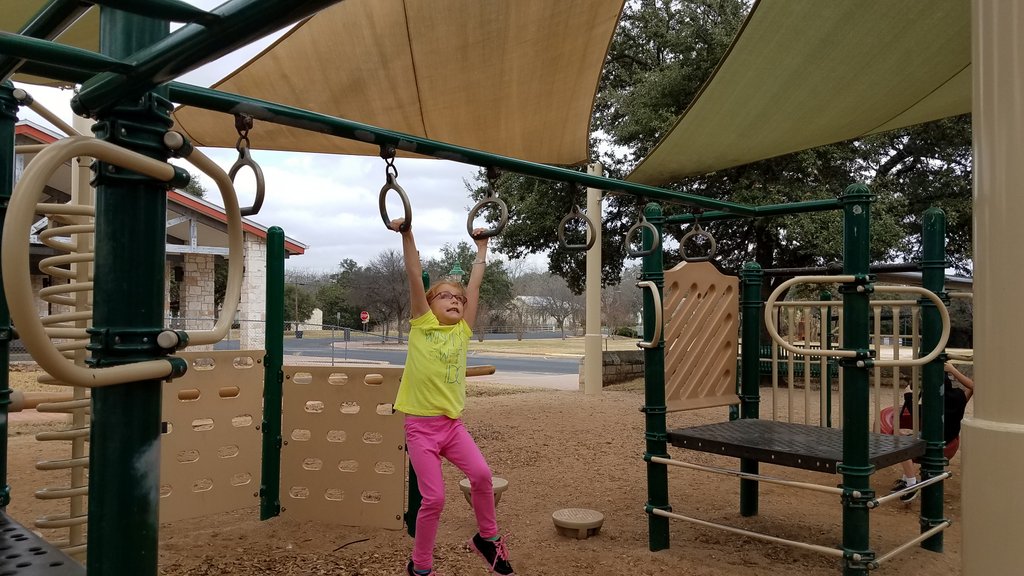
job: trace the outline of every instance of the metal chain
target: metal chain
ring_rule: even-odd
[[[253,118],[249,115],[241,113],[235,113],[235,127],[239,137],[236,143],[236,150],[241,154],[250,147],[250,143],[248,135],[253,126]]]
[[[389,176],[394,179],[397,179],[398,175],[398,170],[394,163],[396,155],[396,150],[393,144],[382,144],[380,147],[380,157],[385,160],[386,164],[385,170],[386,176]]]

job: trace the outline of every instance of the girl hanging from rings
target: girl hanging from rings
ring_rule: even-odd
[[[459,468],[470,480],[472,502],[479,532],[469,539],[468,546],[480,555],[493,574],[513,575],[505,542],[498,532],[490,468],[461,420],[466,394],[467,347],[478,310],[479,292],[485,270],[488,239],[480,228],[474,229],[472,235],[478,251],[466,289],[458,281],[441,280],[425,292],[421,279],[421,264],[410,224],[403,217],[391,221],[389,227],[402,235],[404,261],[409,283],[411,315],[407,361],[394,408],[406,414],[405,424],[406,442],[410,461],[416,474],[422,501],[417,518],[412,558],[407,565],[408,576],[433,575],[433,551],[445,496],[441,462],[442,456]]]
[[[433,552],[445,495],[441,458],[446,458],[466,475],[471,485],[471,499],[479,531],[468,540],[469,548],[479,554],[492,574],[513,575],[505,540],[498,533],[490,468],[460,418],[465,405],[467,350],[478,308],[480,287],[483,279],[489,238],[499,233],[507,223],[507,206],[495,195],[493,183],[497,171],[489,168],[488,177],[492,184],[490,193],[469,211],[467,229],[478,249],[466,289],[457,281],[444,279],[424,291],[421,264],[412,231],[412,214],[407,195],[397,181],[394,146],[382,145],[381,156],[386,162],[386,180],[379,197],[381,216],[386,226],[402,235],[404,261],[409,284],[411,316],[407,360],[394,408],[405,413],[406,446],[422,498],[416,521],[413,554],[406,568],[408,576],[433,576]],[[496,207],[500,214],[498,226],[489,230],[473,227],[473,221],[482,208],[490,205]],[[387,214],[386,197],[390,191],[397,192],[404,209],[404,218],[392,219]]]

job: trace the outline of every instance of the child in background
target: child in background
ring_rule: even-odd
[[[411,315],[407,361],[394,408],[406,414],[405,429],[409,458],[416,475],[422,502],[417,517],[412,557],[407,566],[408,576],[433,576],[433,551],[445,496],[441,462],[442,456],[459,468],[470,480],[472,501],[479,532],[468,541],[469,547],[480,555],[493,574],[512,575],[506,544],[498,534],[490,469],[476,444],[466,429],[460,417],[465,405],[467,348],[477,313],[479,292],[486,264],[487,238],[477,238],[480,228],[472,233],[478,251],[466,289],[458,282],[442,279],[425,292],[421,278],[422,270],[411,228],[401,231],[404,219],[392,220],[391,228],[402,235],[404,261],[409,283]]]
[[[944,407],[943,421],[944,425],[944,439],[946,446],[944,453],[947,459],[952,458],[958,448],[961,423],[967,405],[974,393],[974,380],[960,372],[951,362],[945,362],[944,389],[943,393]],[[892,433],[894,425],[893,420],[898,421],[900,429],[911,429],[912,423],[910,409],[912,402],[912,393],[908,390],[905,394],[905,400],[898,419],[893,418],[891,409],[882,419],[882,433]],[[913,461],[908,460],[901,462],[902,477],[897,479],[891,488],[891,492],[897,492],[915,486],[918,481]],[[899,499],[904,503],[910,503],[918,496],[918,490],[902,494]],[[954,380],[959,383],[961,387],[954,386]]]

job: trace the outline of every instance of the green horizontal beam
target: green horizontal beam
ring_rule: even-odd
[[[598,189],[628,193],[645,198],[674,202],[746,216],[754,216],[755,209],[749,206],[613,179],[590,175],[584,172],[521,160],[440,142],[296,108],[206,88],[174,82],[169,84],[171,101],[227,114],[246,113],[255,119],[377,145],[392,145],[401,150],[427,156],[484,167],[494,167],[529,176],[556,181],[570,182]]]
[[[279,104],[177,82],[170,82],[170,100],[183,104],[230,114],[242,111],[255,119],[379,145],[390,144],[399,149],[437,158],[486,167],[494,167],[543,179],[571,182],[599,189],[628,193],[648,199],[682,203],[709,210],[716,210],[706,214],[723,214],[730,218],[755,216],[757,208],[624,181],[589,175],[583,172],[515,159],[439,142]],[[85,82],[93,73],[113,64],[106,60],[81,61],[81,69],[63,66],[64,62],[50,58],[46,61],[29,62],[22,67],[22,71],[36,75],[79,84]],[[57,54],[66,47],[54,45]]]
[[[398,149],[437,158],[484,167],[494,167],[537,178],[574,183],[603,190],[626,193],[646,199],[680,203],[711,211],[700,218],[706,221],[711,215],[720,214],[716,219],[757,216],[761,209],[746,205],[629,182],[591,175],[584,172],[516,159],[453,145],[262,100],[177,82],[169,82],[170,98],[174,102],[228,114],[243,112],[259,120],[378,145],[392,145]],[[24,53],[34,50],[32,60],[21,67],[22,72],[79,84],[89,84],[94,74],[122,68],[127,63],[99,55],[87,56],[65,46],[50,43],[46,50],[40,50],[32,41],[20,43],[8,40],[12,48]]]
[[[79,78],[88,79],[94,72],[113,71],[125,74],[133,69],[130,65],[110,57],[88,50],[22,35],[0,31],[0,53],[18,59],[85,71]]]
[[[219,15],[198,8],[188,3],[177,0],[91,0],[95,4],[147,17],[181,23],[195,23],[205,26],[217,25],[222,19]]]
[[[135,97],[282,28],[314,14],[341,0],[233,0],[215,9],[212,14],[218,21],[215,26],[188,24],[166,37],[124,59],[133,67],[132,73],[103,72],[85,82],[78,95],[72,99],[71,105],[76,114],[87,116],[96,116],[115,103]]]
[[[782,204],[777,204],[753,207],[753,214],[740,214],[724,211],[715,211],[698,214],[685,214],[666,217],[666,222],[670,224],[685,224],[692,223],[698,220],[703,223],[749,217],[765,217],[812,212],[816,212],[842,209],[838,199],[827,199],[825,200],[814,200]]]
[[[53,0],[37,12],[20,30],[20,35],[30,37],[44,39],[51,39],[56,37],[65,30],[89,9],[89,3],[82,0]],[[8,79],[21,63],[21,59],[0,49],[0,82]]]
[[[713,211],[700,218],[705,222],[708,215],[720,214],[728,218],[751,217],[757,215],[758,208],[614,179],[589,175],[583,172],[520,160],[448,144],[292,107],[183,83],[172,82],[168,85],[170,98],[174,102],[229,114],[241,112],[251,115],[254,119],[379,145],[390,144],[399,149],[437,158],[484,167],[493,167],[548,180],[571,182],[603,190],[622,192],[649,199],[680,203]],[[83,61],[81,69],[63,66],[54,62],[28,62],[21,68],[25,73],[82,84],[98,69],[112,64],[98,59],[90,62]]]

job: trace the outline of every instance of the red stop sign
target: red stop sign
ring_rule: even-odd
[[[364,323],[368,322],[369,318],[369,313],[366,311],[362,311],[360,314],[360,318],[363,323]]]

